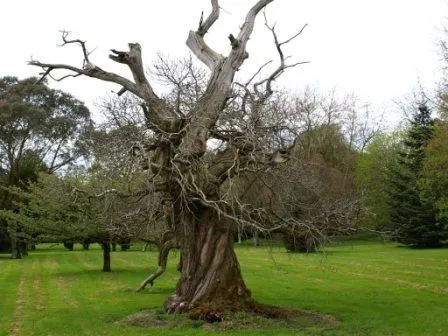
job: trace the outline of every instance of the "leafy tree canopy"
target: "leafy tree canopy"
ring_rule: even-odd
[[[36,181],[39,171],[45,171],[51,173],[75,163],[82,157],[88,155],[87,136],[93,127],[89,111],[84,104],[69,94],[48,87],[45,82],[32,77],[23,80],[7,76],[0,79],[0,209],[17,211],[17,195],[10,191],[13,186],[26,189],[30,182]],[[20,255],[15,249],[16,244],[13,237],[23,230],[15,225],[8,228],[12,243],[13,256]],[[3,219],[0,223],[2,234],[0,238],[0,250],[9,245],[8,240],[5,236],[7,222]]]
[[[28,78],[21,81],[15,77],[2,77],[0,81],[0,166],[2,171],[12,171],[19,168],[24,153],[32,151],[35,156],[48,166],[49,171],[54,171],[69,164],[73,163],[81,156],[86,154],[84,143],[86,133],[93,127],[89,111],[84,104],[67,93],[49,88],[44,82],[38,82],[36,78]]]

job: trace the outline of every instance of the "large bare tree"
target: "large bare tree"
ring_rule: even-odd
[[[226,194],[235,176],[246,171],[255,172],[263,167],[268,167],[284,161],[291,146],[278,141],[274,134],[282,134],[281,127],[263,124],[259,115],[263,113],[273,92],[272,83],[286,69],[301,63],[287,64],[281,47],[300,34],[303,28],[292,37],[282,42],[277,37],[274,28],[266,23],[274,38],[274,44],[281,61],[273,72],[261,79],[255,76],[245,83],[234,83],[235,74],[249,56],[246,47],[254,28],[256,17],[272,0],[258,0],[248,12],[237,36],[229,34],[230,50],[227,57],[217,53],[205,42],[204,37],[218,19],[220,10],[218,0],[211,0],[212,12],[206,17],[201,17],[197,31],[190,31],[186,43],[195,56],[209,69],[209,75],[204,92],[196,90],[197,99],[187,104],[157,95],[145,74],[142,58],[141,46],[137,43],[129,43],[129,51],[119,51],[112,49],[111,59],[129,67],[133,76],[132,80],[104,70],[91,63],[85,41],[70,39],[68,33],[63,33],[64,44],[79,44],[83,53],[83,66],[79,67],[63,64],[49,64],[34,60],[29,63],[42,68],[46,77],[59,70],[68,71],[59,80],[71,76],[86,76],[120,85],[119,96],[128,91],[140,100],[147,128],[151,133],[150,142],[134,148],[133,152],[147,159],[151,171],[150,178],[163,203],[165,220],[169,228],[161,252],[161,267],[166,261],[167,251],[177,243],[181,248],[180,278],[175,293],[167,299],[165,306],[166,312],[184,312],[199,306],[203,303],[244,302],[250,298],[250,292],[245,285],[233,247],[232,234],[235,220],[257,226],[259,217],[250,215],[246,206],[230,201]],[[211,140],[221,145],[208,147]],[[231,118],[240,115],[239,123]]]

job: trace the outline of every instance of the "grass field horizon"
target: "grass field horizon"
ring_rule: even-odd
[[[246,283],[257,301],[268,304],[307,310],[334,317],[339,322],[329,326],[305,326],[301,330],[279,329],[274,331],[230,329],[213,333],[227,335],[448,335],[448,249],[415,250],[377,241],[354,241],[328,246],[324,253],[302,254],[287,254],[283,248],[252,247],[247,245],[236,248]],[[112,273],[100,272],[102,254],[98,246],[88,251],[81,250],[79,245],[75,251],[67,251],[61,246],[40,245],[23,260],[10,260],[7,255],[0,255],[0,336],[19,335],[208,335],[210,331],[192,326],[187,328],[148,328],[134,327],[115,323],[126,317],[143,309],[160,309],[166,297],[173,293],[178,277],[176,269],[178,253],[171,253],[167,272],[150,288],[141,293],[136,293],[135,288],[156,266],[157,252],[140,252],[137,245],[132,251],[112,253]]]

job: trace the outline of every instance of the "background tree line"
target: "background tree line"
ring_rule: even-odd
[[[99,106],[105,121],[95,127],[82,103],[77,102],[84,114],[79,120],[69,119],[72,111],[56,100],[52,112],[38,118],[33,109],[43,108],[29,103],[27,94],[16,95],[5,91],[3,102],[2,118],[11,124],[4,123],[2,158],[7,158],[15,143],[25,142],[27,148],[17,152],[14,163],[2,165],[2,249],[8,249],[11,242],[17,241],[21,248],[13,248],[13,257],[18,258],[32,244],[40,242],[65,242],[68,247],[74,242],[82,243],[87,247],[92,241],[102,244],[139,239],[158,245],[165,229],[162,218],[163,210],[141,168],[148,164],[138,155],[143,138],[149,137],[137,101],[126,95],[120,98],[108,97]],[[376,131],[377,126],[366,123],[354,97],[337,98],[334,92],[323,94],[308,87],[300,96],[293,97],[283,92],[270,102],[270,110],[261,122],[282,120],[284,128],[277,138],[262,141],[290,141],[295,138],[290,162],[282,168],[274,167],[269,171],[252,172],[245,175],[229,189],[232,201],[243,201],[257,208],[260,223],[267,216],[274,224],[280,217],[299,222],[299,226],[277,229],[273,223],[266,229],[260,225],[262,235],[267,237],[279,232],[289,250],[310,251],[321,245],[329,234],[355,232],[361,209],[354,186],[353,173],[357,155]],[[66,95],[48,88],[45,83],[36,84],[35,78],[22,80],[6,77],[13,89],[36,90]],[[242,225],[241,230],[248,236],[252,236],[259,228]],[[20,118],[36,118],[35,124],[24,125]],[[23,104],[19,117],[12,112],[18,103]],[[273,193],[281,185],[290,185],[291,189]],[[15,179],[11,178],[14,166],[21,175]],[[36,152],[35,162],[26,156]],[[14,132],[22,132],[21,137],[12,138]],[[63,128],[57,122],[71,123]],[[160,69],[168,64],[161,61]]]
[[[438,118],[433,117],[434,113],[430,108],[427,100],[416,101],[411,107],[410,116],[407,124],[402,129],[377,135],[358,161],[356,179],[365,203],[369,210],[366,221],[371,223],[372,228],[382,231],[393,240],[408,245],[416,247],[437,247],[442,246],[446,243],[448,236],[448,226],[444,208],[446,200],[444,190],[446,179],[445,173],[448,169],[446,158],[446,132],[447,122],[443,110],[443,95],[441,95],[438,110]]]
[[[307,88],[301,95],[279,94],[271,101],[271,115],[262,116],[268,121],[274,113],[288,125],[281,138],[294,138],[293,160],[268,172],[245,174],[231,190],[239,199],[259,209],[259,222],[267,217],[275,223],[274,217],[287,217],[302,224],[288,228],[262,230],[241,224],[238,231],[243,238],[280,236],[289,251],[311,251],[321,246],[328,237],[364,232],[376,231],[402,243],[413,246],[442,246],[447,238],[447,217],[446,172],[448,144],[446,115],[444,107],[445,96],[440,94],[439,117],[433,120],[428,104],[416,102],[408,125],[392,132],[383,132],[381,122],[370,119],[368,107],[360,105],[353,96],[339,97],[333,92],[323,94],[312,88]],[[85,106],[69,95],[48,88],[45,83],[37,84],[35,77],[21,81],[12,77],[3,77],[2,84],[1,182],[2,210],[0,245],[3,250],[11,249],[13,257],[17,258],[36,242],[83,243],[86,248],[90,242],[98,242],[108,251],[107,244],[140,239],[160,246],[164,230],[162,206],[146,181],[141,158],[133,152],[140,149],[136,147],[147,135],[137,101],[126,95],[120,98],[108,97],[99,106],[105,121],[95,127]],[[161,60],[157,68],[166,75],[170,63]],[[271,191],[282,187],[282,194]]]

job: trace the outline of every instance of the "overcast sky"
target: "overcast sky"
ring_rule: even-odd
[[[340,92],[354,92],[362,99],[370,102],[379,110],[384,109],[391,101],[409,93],[420,82],[430,89],[440,76],[440,65],[437,43],[443,35],[441,31],[448,13],[448,2],[443,0],[276,0],[265,9],[270,22],[276,22],[279,36],[287,38],[307,22],[308,26],[303,34],[286,48],[286,54],[292,55],[292,60],[312,62],[291,70],[279,80],[279,84],[299,92],[307,83],[325,88],[335,87]],[[38,69],[25,64],[31,57],[42,62],[53,62],[80,65],[82,58],[79,50],[73,46],[62,48],[57,47],[60,37],[59,30],[70,30],[74,38],[87,40],[89,49],[96,49],[91,57],[93,62],[104,69],[111,70],[127,75],[126,69],[108,59],[108,49],[126,50],[128,42],[139,42],[142,46],[145,63],[149,65],[158,52],[175,57],[180,57],[189,54],[185,42],[189,29],[196,29],[202,9],[207,14],[210,8],[210,0],[167,0],[87,1],[15,0],[2,3],[2,17],[0,24],[2,51],[0,59],[0,76],[13,75],[21,78],[38,74]],[[254,4],[256,0],[220,0],[222,11],[219,20],[206,37],[210,45],[222,54],[227,54],[229,50],[228,33],[236,34],[248,8]],[[271,37],[263,25],[263,20],[260,16],[248,48],[250,56],[241,70],[241,77],[252,72],[269,59],[276,59]],[[89,78],[67,79],[63,84],[50,84],[70,92],[93,108],[93,101],[111,91],[120,89]]]

